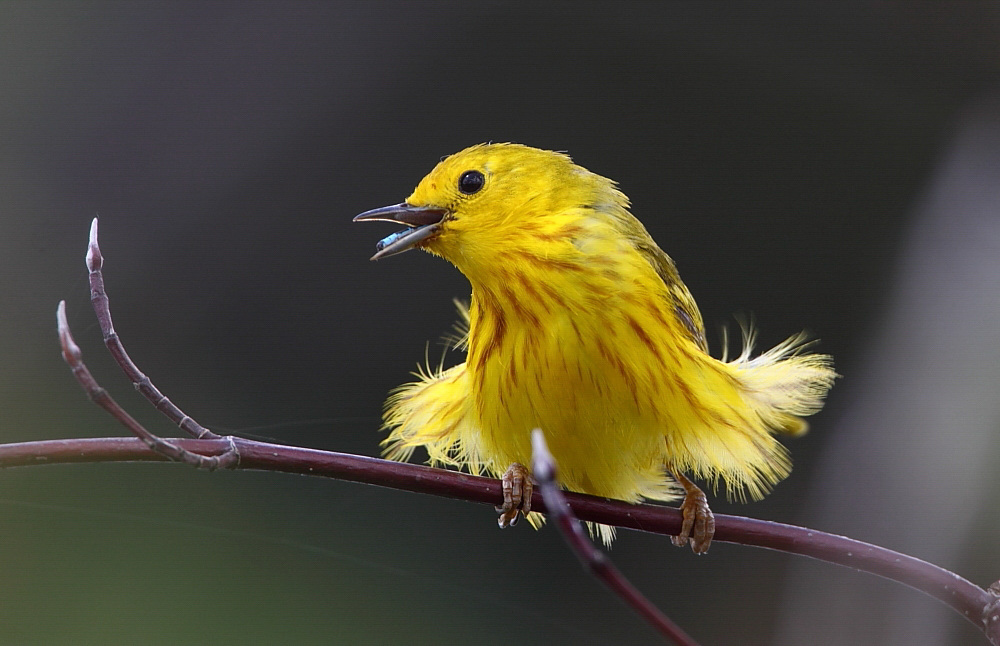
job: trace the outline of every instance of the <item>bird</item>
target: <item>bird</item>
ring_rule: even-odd
[[[531,431],[540,428],[558,467],[559,485],[567,490],[630,502],[681,500],[682,526],[673,543],[705,554],[714,534],[714,515],[696,478],[738,499],[760,499],[791,472],[789,452],[776,435],[802,435],[837,377],[830,355],[807,352],[808,338],[801,332],[762,354],[753,355],[754,331],[745,329],[742,352],[731,360],[710,355],[702,315],[675,265],[630,210],[629,200],[613,181],[575,164],[567,154],[514,143],[477,144],[442,159],[402,203],[363,212],[354,221],[389,221],[407,227],[379,241],[373,261],[418,248],[451,262],[472,285],[468,306],[459,304],[462,332],[456,346],[466,352],[465,361],[449,368],[420,368],[415,379],[392,392],[384,409],[384,457],[405,462],[419,446],[426,450],[429,463],[502,478],[504,499],[497,509],[501,528],[515,524],[521,516],[537,527],[543,519],[531,509]],[[608,547],[614,538],[614,528],[590,526]]]

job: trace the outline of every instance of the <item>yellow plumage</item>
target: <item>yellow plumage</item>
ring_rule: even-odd
[[[789,455],[773,434],[804,432],[802,417],[818,411],[835,377],[829,355],[803,354],[801,336],[751,359],[751,338],[746,338],[744,352],[732,361],[720,361],[708,355],[701,315],[672,263],[628,209],[628,200],[611,181],[572,163],[567,155],[511,144],[476,145],[441,161],[401,206],[439,214],[414,244],[453,263],[471,282],[466,361],[445,371],[422,371],[417,382],[402,386],[388,399],[384,422],[392,430],[385,442],[387,458],[406,460],[417,446],[426,447],[432,463],[498,476],[512,463],[531,464],[530,430],[541,428],[558,465],[561,484],[570,490],[630,501],[675,499],[678,491],[668,472],[687,472],[718,485],[721,480],[730,495],[760,497],[790,472]]]

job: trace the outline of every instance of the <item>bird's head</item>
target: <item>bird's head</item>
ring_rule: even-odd
[[[374,259],[384,258],[416,247],[448,259],[471,278],[477,267],[487,267],[500,259],[499,253],[514,250],[521,246],[560,242],[556,233],[566,229],[572,210],[598,208],[602,202],[625,207],[625,198],[610,181],[574,164],[567,155],[516,144],[483,144],[468,148],[444,159],[423,179],[404,203],[368,211],[355,217],[355,221],[380,220],[404,224],[409,228],[380,240]]]

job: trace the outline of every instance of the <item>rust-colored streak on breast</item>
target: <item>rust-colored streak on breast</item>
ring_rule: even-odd
[[[612,359],[612,355],[603,342],[600,338],[596,338],[596,342],[597,348],[602,358],[607,362],[611,363]]]
[[[506,337],[507,333],[507,325],[506,316],[502,310],[498,309],[494,312],[495,322],[495,329],[490,342],[485,351],[482,360],[485,362],[494,352],[498,352]]]
[[[509,286],[505,284],[501,288],[504,298],[514,311],[515,315],[520,319],[520,321],[531,327],[536,331],[541,330],[541,322],[534,312],[520,300]]]
[[[538,304],[548,315],[552,313],[549,301],[541,294],[530,279],[523,272],[515,272],[515,280],[520,283],[521,286],[534,303]]]
[[[510,362],[508,369],[508,375],[509,389],[512,390],[517,387],[518,379],[518,372],[515,366],[514,362]]]
[[[493,354],[499,350],[506,337],[507,331],[507,323],[505,314],[492,300],[480,296],[478,300],[480,313],[475,337],[489,339],[475,345],[481,349],[475,353],[474,362],[474,373],[478,382],[479,389],[481,389],[486,363]]]
[[[582,343],[582,337],[579,328],[574,320],[570,319],[570,323],[579,342]]]
[[[553,286],[547,283],[541,283],[542,288],[548,297],[562,308],[565,309],[569,309],[568,303],[566,301]]]

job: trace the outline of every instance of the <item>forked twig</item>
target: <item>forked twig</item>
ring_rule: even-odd
[[[532,471],[546,501],[549,515],[554,522],[573,551],[584,566],[665,637],[680,646],[699,646],[696,642],[642,594],[587,537],[555,480],[556,464],[548,449],[541,429],[535,429],[532,433]]]
[[[221,467],[230,468],[237,466],[239,462],[239,456],[234,442],[230,439],[230,449],[221,455],[209,457],[190,452],[149,432],[121,407],[104,388],[98,384],[82,360],[82,354],[71,333],[65,311],[65,301],[61,301],[57,311],[57,322],[63,358],[71,368],[73,374],[91,400],[107,411],[120,423],[131,431],[152,450],[172,460],[211,470]]]
[[[138,369],[125,350],[114,328],[112,320],[102,272],[103,259],[98,242],[98,218],[94,217],[90,231],[88,250],[86,258],[91,292],[91,301],[101,329],[105,345],[118,364],[132,382],[134,387],[150,401],[156,409],[165,415],[183,431],[198,439],[218,439],[222,437],[205,428],[183,412],[158,390],[148,377]]]

